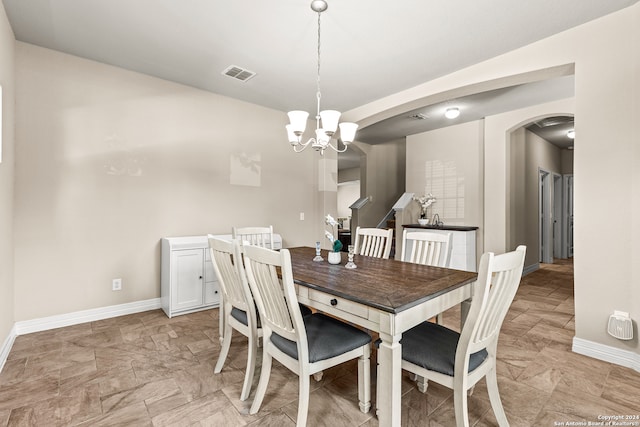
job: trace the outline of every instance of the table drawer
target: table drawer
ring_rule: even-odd
[[[311,300],[333,308],[335,310],[339,310],[352,315],[367,319],[369,311],[367,307],[361,304],[350,301],[343,298],[334,296],[318,291],[309,288],[308,297]]]

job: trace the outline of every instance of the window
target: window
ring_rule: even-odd
[[[425,194],[431,193],[436,197],[437,203],[431,208],[433,212],[439,212],[440,217],[450,220],[464,220],[465,182],[464,176],[459,174],[455,161],[446,161],[434,160],[432,161],[427,161],[425,169]]]

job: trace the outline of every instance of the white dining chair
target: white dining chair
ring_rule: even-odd
[[[278,252],[254,246],[246,246],[244,250],[247,275],[262,321],[263,331],[263,358],[259,383],[249,414],[258,413],[267,389],[273,358],[299,376],[299,396],[296,426],[305,426],[308,413],[311,375],[347,361],[358,358],[358,385],[359,405],[362,412],[368,412],[370,408],[370,368],[369,364],[371,336],[362,330],[321,313],[316,313],[302,317],[294,286],[290,253],[286,248]],[[280,268],[282,279],[277,275]]]
[[[232,227],[232,239],[238,239],[242,242],[248,242],[249,244],[274,249],[273,227],[270,225],[265,227],[259,227],[255,226],[249,227]]]
[[[222,294],[223,309],[219,313],[226,318],[219,320],[224,322],[222,345],[218,359],[214,369],[215,374],[221,372],[229,351],[232,339],[232,328],[248,338],[248,351],[245,377],[240,399],[245,401],[249,396],[255,370],[258,342],[263,332],[246,276],[243,264],[240,244],[238,240],[234,239],[230,241],[208,235],[208,240],[212,263],[218,279]]]
[[[447,233],[443,234],[430,232],[410,232],[405,229],[403,233],[401,256],[402,261],[440,267],[449,267],[451,252],[451,233]],[[437,322],[442,324],[443,318],[441,313],[436,316]]]
[[[392,246],[393,236],[393,229],[367,228],[357,227],[356,230],[354,250],[355,254],[387,259],[389,258]]]
[[[487,252],[481,257],[477,282],[474,286],[473,299],[461,333],[456,332],[441,325],[429,322],[424,322],[405,332],[402,337],[402,368],[425,379],[424,383],[418,385],[421,392],[426,393],[429,380],[453,389],[456,426],[469,426],[467,399],[467,392],[481,379],[485,376],[490,402],[500,427],[509,425],[500,398],[496,373],[496,355],[498,339],[501,326],[518,288],[522,275],[526,246],[519,246],[515,251],[499,255]]]
[[[451,251],[451,233],[447,233],[443,234],[430,232],[409,232],[406,228],[403,232],[401,256],[402,261],[440,267],[449,267]]]

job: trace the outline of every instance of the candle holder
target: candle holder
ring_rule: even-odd
[[[354,245],[348,245],[348,261],[346,265],[345,264],[345,268],[350,269],[356,269],[357,265],[353,262],[354,256]]]
[[[321,262],[324,260],[321,255],[321,245],[319,241],[317,242],[316,243],[316,254],[314,258],[313,259],[314,262]]]

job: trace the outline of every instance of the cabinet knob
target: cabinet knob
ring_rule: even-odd
[[[331,299],[330,303],[332,306],[336,306],[338,303],[337,299]]]
[[[203,279],[203,278],[202,274],[200,277],[199,275],[199,279]]]

